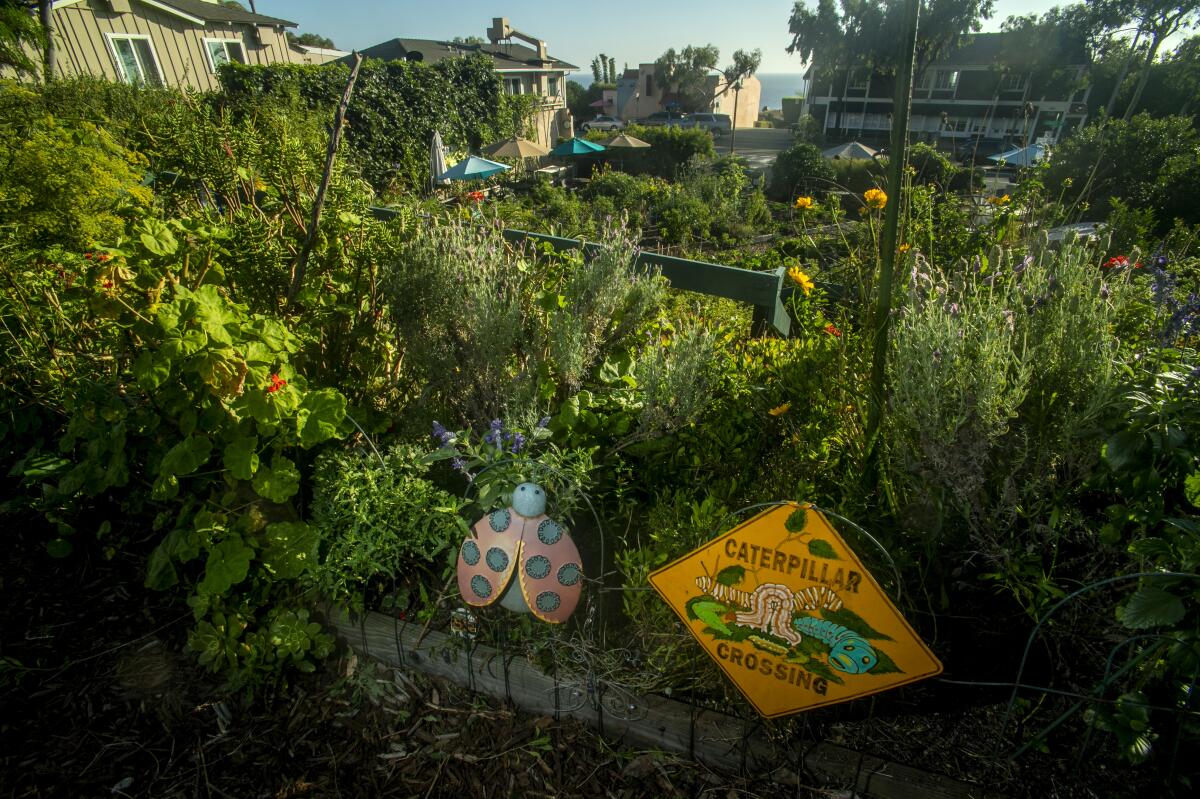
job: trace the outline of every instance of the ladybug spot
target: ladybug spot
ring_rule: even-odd
[[[477,565],[480,559],[480,552],[476,542],[469,540],[462,545],[462,555],[464,562],[471,566]]]
[[[470,583],[472,591],[480,598],[485,599],[491,595],[492,591],[491,585],[486,578],[480,575],[473,576]]]
[[[572,586],[578,583],[581,578],[581,571],[578,565],[574,563],[569,563],[564,565],[558,570],[557,575],[558,582],[564,586]]]
[[[551,566],[550,561],[544,556],[538,555],[530,558],[526,561],[525,568],[526,574],[533,579],[544,579],[549,573]]]
[[[550,591],[546,591],[539,594],[536,599],[536,605],[539,610],[543,612],[548,613],[558,609],[561,603],[561,599],[557,593]]]
[[[511,522],[511,515],[507,509],[495,511],[489,515],[489,523],[494,532],[502,532],[508,529]]]
[[[545,520],[539,524],[537,532],[538,539],[545,545],[549,546],[558,542],[562,536],[562,529],[557,523],[551,520]]]
[[[501,572],[508,566],[509,558],[506,552],[498,547],[492,547],[487,551],[486,560],[488,567],[497,572]]]

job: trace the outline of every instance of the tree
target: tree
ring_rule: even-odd
[[[675,96],[675,101],[683,111],[692,111],[706,107],[712,98],[707,86],[709,74],[716,68],[719,57],[719,49],[710,44],[700,47],[688,46],[678,53],[672,47],[655,61],[655,81]]]
[[[305,33],[297,35],[288,31],[287,39],[290,44],[329,49],[337,49],[335,43],[330,38],[313,33]]]
[[[485,40],[481,37],[472,35],[466,37],[456,36],[452,39],[452,43],[466,45],[481,45],[486,44]]]
[[[45,47],[46,39],[43,28],[36,17],[32,15],[30,4],[18,0],[0,0],[0,66],[8,67],[20,74],[35,75],[38,71],[38,64],[29,54],[29,49],[41,49]]]
[[[1197,13],[1200,9],[1200,0],[1096,0],[1094,4],[1098,15],[1103,14],[1110,30],[1136,22],[1136,37],[1146,37],[1149,41],[1144,57],[1138,69],[1139,78],[1132,98],[1126,108],[1123,118],[1127,120],[1133,115],[1143,94],[1153,66],[1164,41],[1176,33],[1194,25]]]

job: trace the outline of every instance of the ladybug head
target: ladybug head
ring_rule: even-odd
[[[526,517],[534,517],[544,514],[546,507],[546,492],[541,486],[531,482],[526,482],[517,486],[513,493],[512,507],[520,515]]]

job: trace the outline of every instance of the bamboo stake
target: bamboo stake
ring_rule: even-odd
[[[311,220],[305,241],[292,272],[292,279],[287,296],[287,304],[292,304],[303,282],[309,256],[314,245],[328,187],[330,183],[337,149],[341,141],[346,112],[351,99],[362,61],[362,54],[355,52],[355,60],[344,93],[335,114],[328,145],[323,175],[313,204]]]
[[[904,36],[895,91],[891,150],[888,168],[888,202],[886,207],[881,247],[881,260],[876,309],[874,318],[875,328],[871,383],[871,398],[866,435],[869,462],[874,463],[877,453],[877,440],[885,403],[885,383],[893,285],[903,178],[905,165],[917,36],[920,0],[907,0],[903,30]]]

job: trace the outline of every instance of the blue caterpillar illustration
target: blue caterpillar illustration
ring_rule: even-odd
[[[867,672],[877,664],[878,658],[870,644],[859,634],[843,626],[827,620],[806,616],[802,616],[792,619],[792,626],[799,632],[813,637],[830,646],[828,661],[830,666],[836,670],[850,674],[858,674]]]

